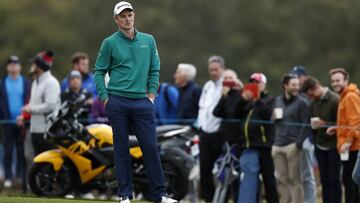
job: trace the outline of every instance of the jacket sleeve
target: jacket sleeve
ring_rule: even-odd
[[[360,138],[360,133],[359,129],[360,123],[360,97],[354,93],[353,93],[344,101],[346,106],[345,111],[345,115],[343,115],[347,118],[349,127],[346,131],[346,140],[353,141],[353,139],[358,138]]]
[[[31,105],[30,108],[30,113],[33,114],[46,114],[50,113],[56,109],[60,102],[60,86],[58,82],[54,80],[54,81],[48,83],[44,93],[44,102],[40,104],[36,105]]]
[[[310,107],[308,102],[304,100],[305,101],[302,101],[299,109],[300,119],[301,128],[299,134],[299,136],[296,142],[296,146],[300,149],[302,149],[302,145],[304,141],[309,135],[311,132],[309,125],[311,113],[310,112]]]
[[[226,99],[223,95],[219,101],[214,110],[213,113],[214,116],[222,118],[225,118],[226,112]]]
[[[152,36],[151,39],[152,39],[151,54],[150,65],[149,69],[147,85],[147,91],[148,93],[152,93],[156,95],[157,90],[159,85],[160,67],[160,60],[156,44],[155,40]]]
[[[110,67],[111,63],[111,48],[109,42],[105,39],[102,44],[97,57],[94,70],[93,71],[95,76],[94,77],[95,82],[98,94],[101,101],[108,99],[108,95],[105,84],[105,75],[108,71]]]

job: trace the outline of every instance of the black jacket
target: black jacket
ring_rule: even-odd
[[[271,147],[274,141],[274,132],[273,123],[271,122],[271,118],[274,100],[275,98],[265,93],[262,93],[260,98],[256,101],[247,101],[242,99],[238,102],[236,106],[236,110],[238,113],[238,118],[242,120],[241,127],[241,136],[240,138],[241,148],[258,147]]]
[[[241,122],[238,118],[238,114],[235,109],[236,109],[236,106],[241,99],[241,96],[238,90],[230,90],[230,91],[227,97],[222,97],[219,102],[215,108],[213,112],[214,116],[218,117],[223,118],[221,125],[219,130],[222,136],[223,140],[224,141],[233,144],[237,143],[240,144],[240,138]]]

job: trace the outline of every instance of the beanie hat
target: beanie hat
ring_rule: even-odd
[[[51,68],[53,64],[53,60],[54,52],[52,50],[49,50],[38,53],[34,58],[33,61],[34,65],[35,64],[40,68],[45,71],[47,71]]]

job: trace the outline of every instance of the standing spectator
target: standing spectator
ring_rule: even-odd
[[[30,84],[21,73],[21,66],[19,58],[13,54],[7,61],[7,74],[0,82],[0,120],[6,120],[6,122],[1,125],[4,136],[4,161],[3,165],[5,170],[5,178],[4,187],[8,188],[12,186],[14,175],[12,172],[13,154],[13,148],[16,147],[16,161],[17,159],[16,168],[17,176],[22,180],[22,184],[24,184],[24,188],[26,188],[26,164],[24,150],[24,145],[25,131],[23,127],[16,124],[17,117],[21,115],[21,107],[24,106],[28,99],[30,91]]]
[[[50,70],[53,64],[53,60],[54,52],[49,50],[37,54],[32,61],[31,70],[30,69],[31,74],[35,77],[31,87],[31,91],[30,102],[22,108],[23,111],[31,114],[30,126],[30,130],[34,151],[35,156],[44,151],[51,149],[52,147],[44,138],[45,129],[46,125],[46,116],[56,110],[60,105],[60,87],[59,83],[55,77],[51,74]]]
[[[228,142],[230,145],[235,144],[239,144],[240,138],[239,133],[241,129],[241,123],[228,120],[237,118],[237,112],[235,111],[238,103],[241,99],[240,91],[243,86],[242,82],[238,78],[237,74],[232,69],[226,69],[223,74],[224,81],[223,82],[223,86],[221,94],[222,94],[221,98],[215,108],[213,114],[215,116],[223,119],[220,126],[219,131],[224,142]]]
[[[119,30],[104,40],[100,49],[94,70],[97,89],[99,93],[100,98],[104,103],[109,120],[113,130],[115,165],[120,203],[129,203],[132,198],[132,171],[131,158],[129,152],[129,131],[128,127],[130,122],[134,127],[135,132],[144,156],[144,161],[150,189],[154,198],[155,202],[168,203],[173,203],[177,201],[167,197],[165,193],[164,177],[159,155],[157,139],[155,129],[155,114],[154,105],[155,95],[158,88],[160,71],[160,59],[153,36],[136,30],[134,26],[135,14],[132,4],[122,1],[114,6],[113,18]],[[105,85],[104,76],[109,71],[110,81],[107,87]]]
[[[89,65],[89,58],[87,54],[82,52],[77,52],[72,55],[71,61],[72,63],[72,70],[76,70],[80,72],[82,76],[82,88],[86,90],[93,95],[94,99],[97,95],[95,82],[94,77],[94,75],[90,72]],[[61,83],[61,92],[65,91],[69,86],[68,78],[66,76]]]
[[[179,92],[179,97],[177,113],[177,117],[180,121],[177,123],[184,124],[192,124],[197,117],[199,108],[199,100],[201,93],[201,89],[194,81],[197,71],[194,65],[190,64],[181,63],[177,65],[177,69],[174,75],[175,84],[178,86]]]
[[[83,105],[84,111],[78,118],[81,123],[85,124],[89,124],[89,115],[91,108],[92,102],[93,104],[92,94],[82,87],[82,76],[79,71],[75,70],[72,70],[67,78],[68,83],[69,81],[69,86],[65,91],[61,93],[61,102],[67,101],[70,102],[75,102],[81,95],[85,95],[85,100]]]
[[[253,73],[250,77],[250,83],[258,85],[258,93],[261,94],[257,96],[252,92],[244,88],[242,95],[242,99],[237,105],[236,112],[239,112],[240,119],[244,120],[241,126],[241,147],[243,150],[240,157],[240,166],[243,173],[244,171],[244,177],[240,186],[239,197],[239,203],[248,202],[256,202],[257,196],[256,196],[258,177],[259,172],[261,172],[265,188],[265,196],[268,203],[279,203],[278,193],[276,187],[276,182],[274,168],[274,162],[271,155],[271,148],[274,138],[274,134],[272,126],[270,123],[272,112],[274,98],[267,93],[266,88],[267,79],[265,75],[261,73]]]
[[[305,124],[309,123],[310,113],[309,104],[305,98],[299,96],[299,80],[297,76],[298,75],[288,74],[282,78],[282,86],[284,93],[275,99],[274,106],[273,118],[275,121],[274,128],[275,126],[275,135],[274,144],[272,148],[272,154],[274,161],[276,171],[278,175],[280,194],[284,195],[285,199],[285,202],[302,202],[302,184],[300,170],[301,149],[303,142],[308,134],[309,129]],[[301,124],[299,125],[293,125],[293,123]]]
[[[336,123],[339,96],[335,93],[326,87],[322,86],[318,80],[312,77],[307,78],[302,85],[302,90],[308,97],[312,99],[310,107],[311,111],[311,122],[313,130],[315,146],[315,154],[319,165],[320,173],[320,179],[322,186],[322,198],[324,203],[341,203],[342,190],[341,187],[340,174],[341,166],[340,157],[336,149],[336,135],[328,135],[326,132],[326,126],[333,125]]]
[[[156,118],[158,122],[158,125],[172,124],[176,123],[176,116],[178,105],[179,92],[178,92],[177,88],[167,83],[160,83],[160,85],[157,91],[158,95],[156,98],[154,103],[155,105]]]
[[[345,189],[345,203],[358,203],[360,200],[359,193],[359,189],[355,182],[352,179],[352,173],[354,169],[357,157],[357,154],[360,148],[360,137],[358,129],[360,125],[360,101],[359,90],[355,84],[349,84],[349,75],[345,69],[341,68],[333,68],[329,72],[331,79],[331,84],[334,91],[340,94],[340,98],[338,106],[337,119],[337,127],[328,128],[328,134],[334,134],[336,131],[337,141],[337,149],[340,154],[348,154],[348,159],[342,159],[343,172],[342,170],[342,179]]]
[[[313,138],[312,131],[308,131],[308,135],[303,143],[301,157],[300,165],[301,169],[301,174],[303,182],[304,192],[304,203],[315,203],[316,201],[316,184],[314,172],[313,168],[314,152],[314,146],[312,142]],[[299,77],[300,89],[301,89],[303,84],[306,79],[310,77],[305,67],[300,65],[296,65],[298,66],[294,66],[290,73],[293,74],[297,75]],[[300,92],[300,96],[302,96],[310,102],[308,97],[304,92]]]
[[[215,117],[219,117],[223,119],[220,126],[219,131],[224,142],[229,144],[230,146],[235,145],[239,145],[239,133],[241,129],[241,122],[228,121],[236,118],[236,113],[235,109],[238,102],[241,98],[240,91],[242,87],[242,82],[238,78],[236,72],[230,69],[226,69],[223,74],[224,82],[223,80],[222,96],[219,102],[216,106],[213,113]],[[239,182],[237,179],[231,186],[231,190],[233,198],[233,202],[237,202],[237,195],[239,188]]]
[[[222,139],[219,130],[222,119],[214,116],[213,112],[221,97],[223,79],[222,75],[225,68],[225,62],[223,58],[215,55],[210,57],[208,60],[208,67],[210,79],[204,86],[200,98],[199,102],[198,125],[200,129],[200,176],[201,196],[207,202],[211,202],[214,194],[215,188],[212,176],[212,171],[214,163],[221,153],[222,145]]]

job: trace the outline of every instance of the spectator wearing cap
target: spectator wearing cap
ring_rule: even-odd
[[[272,153],[279,184],[279,191],[281,195],[283,195],[285,202],[290,202],[297,203],[303,202],[303,198],[302,194],[303,192],[300,168],[301,152],[304,140],[308,135],[309,128],[305,125],[294,125],[294,123],[306,124],[309,123],[310,117],[310,110],[308,101],[303,97],[299,95],[300,86],[298,76],[293,74],[287,74],[283,77],[282,82],[283,94],[275,98],[273,116],[275,133],[274,142],[272,149]]]
[[[196,76],[197,70],[195,66],[191,64],[184,63],[180,63],[177,67],[176,71],[174,75],[174,80],[179,90],[178,106],[177,111],[177,117],[180,121],[177,123],[184,124],[191,124],[195,121],[190,121],[196,119],[198,114],[199,106],[198,106],[201,93],[201,88],[196,84],[194,80]]]
[[[314,147],[312,142],[313,138],[312,132],[313,131],[309,130],[305,140],[304,140],[302,148],[300,167],[301,167],[301,174],[303,182],[304,192],[304,203],[316,203],[316,184],[315,177],[313,169],[313,163],[315,158]],[[305,80],[307,80],[310,76],[308,72],[304,66],[300,65],[295,65],[290,72],[290,73],[298,76],[299,80],[300,90],[300,95],[306,99],[310,102],[310,97],[302,91],[302,87]]]
[[[50,50],[38,53],[33,59],[30,71],[33,75],[35,79],[32,84],[31,91],[30,102],[22,108],[22,111],[26,112],[31,114],[30,126],[30,130],[34,151],[35,156],[40,153],[47,150],[52,148],[51,145],[44,140],[44,136],[46,124],[46,116],[50,113],[57,109],[60,105],[60,86],[58,80],[52,75],[50,70],[53,65],[53,60],[54,52]]]
[[[7,188],[12,186],[13,179],[15,177],[12,171],[13,153],[14,146],[16,149],[16,176],[21,179],[26,189],[26,166],[24,150],[24,144],[25,132],[22,126],[16,124],[17,117],[21,116],[21,107],[25,105],[28,100],[30,92],[30,84],[26,78],[21,73],[21,66],[19,58],[13,55],[8,58],[6,65],[7,69],[7,75],[0,80],[0,121],[2,121],[1,125],[4,136],[4,164],[5,178],[4,187]]]
[[[94,77],[94,75],[90,72],[89,65],[89,58],[87,54],[82,52],[77,52],[72,55],[71,60],[72,66],[72,70],[76,70],[80,72],[82,77],[82,88],[93,95],[94,99],[97,95],[95,82]],[[66,77],[62,80],[61,85],[61,91],[63,92],[68,88],[70,83],[68,82],[69,77]]]
[[[105,39],[102,44],[94,68],[96,86],[101,100],[104,104],[113,132],[115,165],[118,187],[118,195],[120,198],[120,203],[130,203],[133,193],[131,158],[129,152],[128,126],[131,123],[135,130],[142,151],[144,155],[144,162],[147,176],[149,180],[149,187],[155,202],[168,203],[178,202],[166,196],[164,177],[159,154],[156,133],[154,102],[159,83],[160,67],[160,60],[155,41],[153,36],[136,30],[134,26],[135,18],[135,13],[131,3],[122,1],[115,5],[113,12],[113,18],[119,30]],[[110,80],[106,88],[105,83],[105,74],[109,72]]]
[[[278,193],[276,187],[276,181],[274,173],[274,163],[271,154],[271,149],[274,138],[273,128],[271,122],[271,118],[274,100],[274,97],[269,95],[266,89],[267,80],[265,74],[256,72],[252,74],[249,79],[250,86],[256,84],[257,88],[256,91],[249,91],[246,84],[241,94],[241,100],[237,103],[235,111],[238,113],[237,118],[242,120],[240,134],[240,146],[241,150],[240,161],[240,166],[241,170],[244,174],[244,178],[240,185],[239,196],[239,203],[252,202],[256,202],[257,197],[256,193],[259,173],[261,173],[265,188],[265,195],[267,202],[279,202]]]
[[[73,102],[77,100],[81,95],[85,95],[85,100],[83,106],[85,110],[78,118],[81,123],[86,124],[84,125],[89,124],[89,115],[92,103],[93,103],[92,94],[82,87],[82,76],[80,72],[76,70],[72,70],[67,78],[69,85],[69,86],[65,91],[61,93],[61,102],[67,101],[69,102]]]

